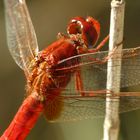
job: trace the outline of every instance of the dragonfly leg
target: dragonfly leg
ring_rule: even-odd
[[[123,39],[120,43],[116,44],[116,45],[113,49],[113,50],[109,52],[108,56],[104,57],[103,62],[103,63],[108,61],[108,59],[114,58],[118,56],[114,54],[116,53],[115,52],[118,48],[123,42]]]
[[[106,56],[101,59],[88,57],[90,58],[87,59],[91,60],[97,64],[102,64],[106,63],[109,59],[117,57],[116,55],[115,57],[115,53],[119,45],[120,46],[121,45],[123,41],[119,42],[121,43],[116,44],[116,45],[113,49],[113,50],[109,52],[107,56]],[[91,53],[93,51],[94,54],[95,49],[91,50],[90,52],[90,49],[88,53]],[[106,38],[107,38],[107,37],[106,36]],[[102,44],[102,43],[101,42],[101,44]],[[98,48],[98,47],[97,46],[97,48]]]
[[[88,52],[90,53],[99,51],[105,44],[109,39],[109,35],[107,35],[100,43],[95,49],[89,49]]]
[[[81,71],[79,70],[78,69],[75,73],[75,87],[78,92],[78,94],[79,92],[82,97],[91,96],[92,97],[97,95],[95,94],[99,94],[99,95],[107,93],[111,93],[111,91],[109,90],[104,90],[94,91],[94,90],[89,92],[84,90],[84,86],[81,74]],[[103,62],[98,62],[101,63]]]
[[[81,75],[80,70],[76,72],[75,75],[75,85],[76,89],[81,95],[81,97],[92,97],[99,96],[97,97],[101,96],[105,95],[104,96],[108,95],[112,95],[112,91],[107,89],[95,91],[94,90],[92,91],[85,91],[84,88],[84,84],[83,84]]]
[[[81,93],[80,94],[83,96],[86,94],[83,92],[83,88],[84,89],[81,75],[81,71],[79,70],[78,69],[75,73],[75,86],[77,91]]]
[[[109,52],[108,56],[107,56],[102,59],[100,59],[98,60],[99,59],[93,60],[97,63],[101,63],[99,64],[106,63],[108,60],[109,59],[113,57],[116,50],[123,42],[124,41],[123,39],[120,43],[116,44],[116,45],[111,52]],[[88,53],[93,53],[99,51],[105,44],[109,39],[109,35],[107,35],[100,43],[95,49],[90,49],[89,48]]]

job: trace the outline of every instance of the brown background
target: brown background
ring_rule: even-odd
[[[53,0],[27,0],[27,2],[29,9],[37,35],[39,45],[41,49],[56,39],[56,34],[59,32],[65,32],[67,23],[70,18],[79,15],[85,17],[89,15],[94,17],[100,21],[101,25],[101,40],[108,33],[109,27],[110,5],[110,1],[104,0],[98,0],[98,2],[95,0],[61,0],[57,1]],[[22,101],[25,93],[24,87],[25,81],[23,73],[14,62],[8,50],[6,42],[5,32],[4,9],[3,1],[1,0],[0,3],[0,136],[6,128],[16,112]],[[56,123],[52,124],[45,121],[43,117],[39,119],[39,120],[35,127],[31,132],[27,139],[28,140],[91,140],[101,140],[102,136],[102,131],[103,119],[85,120],[72,123]],[[127,1],[126,7],[125,18],[125,40],[124,47],[135,47],[140,45],[140,4],[139,0],[133,1]],[[121,127],[120,140],[140,140],[140,110],[120,115],[121,119]]]

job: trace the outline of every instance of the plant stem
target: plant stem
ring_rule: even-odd
[[[122,0],[112,0],[111,5],[111,10],[110,29],[110,34],[109,45],[109,49],[110,53],[114,48],[116,48],[115,52],[113,55],[113,59],[109,59],[108,62],[107,82],[107,88],[109,91],[113,91],[115,93],[119,93],[120,89],[120,78],[121,77],[117,76],[121,74],[121,60],[119,61],[113,61],[115,57],[121,57],[122,44],[123,38],[123,32],[124,20],[124,16],[125,2]],[[104,124],[104,136],[103,140],[116,140],[118,139],[119,127],[119,98],[117,99],[112,99],[108,96],[106,99],[106,112]],[[114,54],[116,53],[117,55]]]

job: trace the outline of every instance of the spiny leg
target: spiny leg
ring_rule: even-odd
[[[75,73],[75,86],[77,91],[80,92],[80,93],[83,97],[85,94],[83,91],[84,89],[81,75],[81,71],[79,70],[78,69]]]
[[[90,53],[99,51],[107,42],[109,39],[109,35],[107,35],[100,43],[95,49],[89,49],[88,52]]]

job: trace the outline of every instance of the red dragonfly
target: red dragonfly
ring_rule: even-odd
[[[62,121],[77,120],[85,118],[91,118],[104,115],[105,111],[106,96],[108,95],[108,91],[106,88],[107,66],[107,61],[110,57],[116,61],[122,61],[121,74],[117,76],[121,77],[121,88],[140,84],[140,81],[138,77],[139,73],[139,63],[140,47],[122,50],[121,56],[114,58],[115,50],[110,55],[107,51],[99,52],[99,51],[108,39],[108,35],[95,49],[88,49],[97,42],[100,34],[100,25],[98,21],[91,17],[84,18],[80,17],[71,18],[67,28],[67,35],[59,33],[58,36],[58,40],[53,43],[43,50],[39,52],[36,36],[25,1],[26,0],[4,0],[5,2],[6,25],[7,31],[8,46],[11,54],[15,61],[22,70],[23,68],[27,81],[26,89],[27,93],[27,96],[10,125],[0,138],[0,140],[10,139],[11,140],[24,140],[35,124],[42,111],[48,121]],[[120,107],[120,112],[128,111],[140,108],[140,102],[139,93],[125,93],[113,94],[109,93],[113,99],[120,97],[121,102]]]

